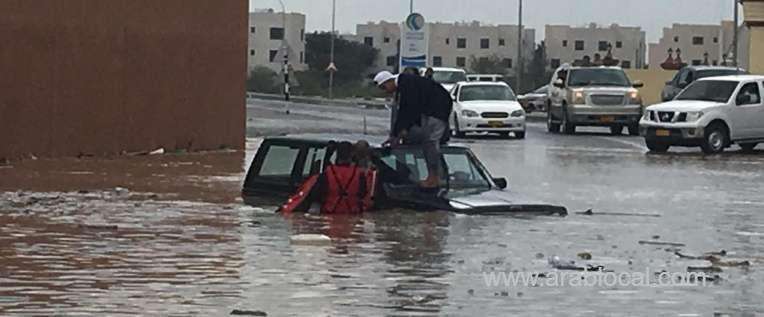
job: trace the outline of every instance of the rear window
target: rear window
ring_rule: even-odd
[[[294,148],[286,146],[281,146],[271,145],[263,162],[259,174],[261,176],[282,176],[287,177],[291,176],[295,162],[300,152],[300,148]]]
[[[698,71],[697,73],[697,77],[696,79],[711,77],[723,76],[734,75],[744,74],[745,72],[741,70],[727,69],[717,69],[715,70],[706,70]]]

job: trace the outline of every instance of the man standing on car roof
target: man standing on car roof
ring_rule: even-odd
[[[437,188],[440,184],[441,158],[440,145],[443,140],[447,140],[444,135],[449,131],[448,122],[453,106],[453,100],[449,93],[438,83],[432,80],[414,75],[402,74],[396,76],[387,71],[382,71],[375,76],[374,81],[382,89],[391,94],[398,93],[398,106],[397,117],[393,118],[393,124],[390,137],[385,144],[389,146],[395,146],[402,143],[421,146],[427,163],[428,176],[420,185],[424,188],[430,189]]]

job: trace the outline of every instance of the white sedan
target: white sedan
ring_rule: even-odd
[[[467,132],[488,132],[497,133],[508,138],[512,132],[516,138],[525,139],[526,123],[526,114],[512,90],[505,82],[463,82],[456,85],[452,92],[454,100],[454,110],[451,121],[452,130],[457,137],[464,137]]]

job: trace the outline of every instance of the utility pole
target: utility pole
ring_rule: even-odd
[[[410,0],[410,14],[413,14],[414,12],[414,0]]]
[[[518,9],[519,13],[518,24],[518,45],[516,77],[517,85],[515,88],[518,93],[522,93],[522,89],[521,89],[523,78],[524,61],[523,60],[523,0],[518,0],[519,2]]]
[[[285,101],[289,102],[290,98],[289,73],[289,48],[287,40],[287,36],[286,11],[285,6],[282,0],[278,0],[282,8],[282,47],[284,55],[283,69],[284,83],[284,93]],[[287,105],[287,113],[290,112]]]
[[[739,0],[734,0],[734,26],[733,49],[733,55],[734,53],[733,65],[738,68],[739,62],[738,52],[739,40]]]
[[[330,64],[328,69],[329,73],[329,99],[333,99],[333,90],[335,67],[335,42],[336,30],[335,26],[336,10],[336,0],[332,0],[332,29],[331,34],[330,57]]]

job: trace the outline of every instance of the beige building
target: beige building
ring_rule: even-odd
[[[733,42],[735,28],[733,21],[723,21],[720,25],[673,24],[671,28],[664,28],[662,37],[658,43],[651,43],[649,46],[649,62],[650,68],[659,68],[669,55],[670,48],[676,57],[676,50],[681,50],[681,56],[683,61],[690,65],[698,65],[705,64],[707,60],[709,65],[719,65],[724,63],[726,57],[729,62],[734,55]]]
[[[764,0],[743,0],[744,15],[744,19],[746,27],[743,45],[739,46],[745,49],[745,56],[748,57],[747,62],[743,63],[752,74],[764,74],[764,61],[761,57],[764,52]]]
[[[429,36],[428,65],[434,67],[454,67],[469,70],[471,58],[485,58],[495,56],[500,58],[506,66],[508,74],[513,75],[516,67],[518,32],[518,27],[514,25],[483,25],[478,22],[464,23],[441,23],[428,23]],[[400,44],[400,27],[398,23],[382,22],[357,25],[357,32],[355,36],[345,38],[370,45],[380,50],[380,54],[376,63],[376,68],[394,70],[398,64],[398,48]],[[535,46],[535,29],[524,29],[523,47],[526,64],[532,57]]]
[[[294,70],[304,70],[308,67],[305,61],[305,26],[306,20],[305,15],[297,13],[289,13],[285,15],[280,12],[275,12],[271,8],[250,13],[249,20],[248,40],[249,44],[248,53],[248,70],[250,71],[257,66],[265,66],[278,73],[282,72],[284,59],[284,40],[286,36],[286,44],[289,54],[289,63]],[[284,22],[287,27],[284,31]]]
[[[545,30],[545,39],[546,53],[549,60],[549,66],[553,69],[564,63],[572,63],[587,56],[594,62],[596,54],[604,58],[610,49],[612,49],[613,58],[620,61],[620,65],[626,69],[644,67],[646,58],[646,33],[639,27],[626,27],[613,24],[608,27],[602,27],[595,24],[591,24],[585,27],[574,27],[563,25],[546,25]]]

